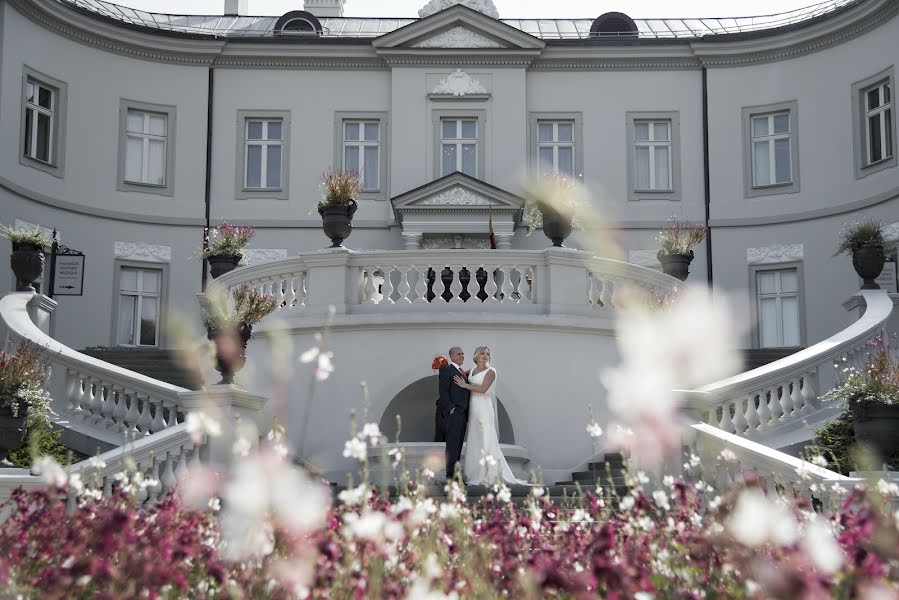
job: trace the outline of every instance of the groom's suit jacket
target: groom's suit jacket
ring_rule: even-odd
[[[444,415],[449,415],[451,409],[456,407],[456,413],[467,414],[470,397],[470,391],[460,387],[453,382],[453,378],[457,375],[461,375],[460,370],[452,363],[439,369],[439,393],[441,408]]]

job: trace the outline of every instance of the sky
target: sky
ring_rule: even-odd
[[[602,0],[493,0],[502,18],[594,18],[605,12],[619,10],[634,18],[659,17],[723,17],[763,15],[788,11],[807,6],[825,3],[820,0],[681,0],[675,2],[668,0],[632,0],[613,2]],[[345,16],[358,17],[417,17],[417,11],[426,4],[426,0],[347,0],[345,7]],[[222,14],[225,0],[110,0],[116,3],[152,12],[182,14]],[[302,9],[303,0],[249,0],[249,15],[281,15],[291,10]]]

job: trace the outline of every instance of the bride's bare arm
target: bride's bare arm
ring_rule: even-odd
[[[465,382],[461,377],[457,376],[454,378],[454,382],[461,387],[475,393],[484,393],[489,390],[496,378],[496,374],[493,369],[489,369],[485,376],[483,383],[479,386],[468,383]]]

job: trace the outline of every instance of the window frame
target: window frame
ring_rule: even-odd
[[[528,148],[529,166],[532,176],[540,176],[539,149],[539,123],[554,122],[552,123],[567,122],[573,123],[573,166],[575,179],[582,180],[584,176],[583,145],[583,118],[581,112],[530,112],[528,116]],[[553,159],[556,160],[556,152]]]
[[[380,138],[379,145],[379,185],[377,190],[363,190],[359,199],[384,200],[389,199],[390,195],[389,143],[390,139],[389,118],[387,111],[336,111],[334,121],[335,125],[334,140],[334,160],[333,165],[344,168],[344,123],[349,122],[378,122]]]
[[[897,149],[896,100],[895,96],[896,92],[894,69],[893,65],[852,85],[852,107],[853,137],[855,168],[855,178],[859,179],[880,171],[897,166]],[[875,87],[884,83],[889,84],[891,95],[891,129],[888,133],[891,137],[893,153],[891,157],[885,158],[873,163],[867,163],[868,149],[866,98],[866,93]]]
[[[680,120],[679,111],[627,111],[625,116],[627,167],[627,179],[628,201],[660,200],[669,201],[680,201],[682,197]],[[671,189],[636,189],[636,146],[635,125],[639,122],[662,122],[666,120],[669,124],[669,162]]]
[[[792,100],[772,104],[742,107],[743,149],[743,173],[744,197],[748,198],[775,195],[800,193],[800,170],[798,100]],[[790,182],[756,185],[754,178],[754,154],[752,124],[753,117],[771,116],[781,113],[788,113],[790,148]]]
[[[169,263],[138,261],[123,259],[114,259],[114,272],[112,292],[112,318],[109,338],[111,347],[136,348],[165,348],[166,338],[164,325],[168,307],[168,293]],[[123,345],[118,342],[118,329],[120,314],[119,300],[121,295],[121,275],[124,268],[160,271],[160,286],[158,295],[157,318],[157,333],[155,346]]]
[[[168,196],[174,196],[175,168],[176,128],[176,106],[159,104],[120,98],[119,140],[117,190],[124,192],[135,192]],[[127,167],[127,117],[130,110],[138,111],[144,113],[153,113],[165,115],[166,121],[165,181],[164,185],[129,181],[125,180]]]
[[[61,179],[64,178],[65,164],[66,132],[67,88],[66,83],[44,74],[24,64],[22,78],[20,127],[19,146],[17,151],[20,164],[41,170]],[[50,146],[51,160],[47,162],[25,155],[25,146],[28,135],[25,125],[28,108],[27,95],[27,88],[29,80],[52,91],[55,102],[50,132],[51,140]]]
[[[751,301],[752,335],[753,348],[759,349],[766,348],[784,348],[793,346],[761,346],[761,340],[758,283],[758,273],[769,271],[781,271],[795,269],[797,274],[797,298],[799,329],[799,347],[807,347],[806,326],[807,318],[803,261],[785,261],[787,262],[768,263],[749,265],[749,288]]]
[[[238,110],[237,119],[237,136],[235,182],[236,198],[240,200],[257,199],[270,199],[285,200],[289,199],[290,149],[290,136],[291,122],[289,110],[243,110]],[[268,121],[278,119],[282,120],[281,153],[281,186],[277,188],[249,188],[245,187],[246,179],[247,139],[247,121],[259,120]]]
[[[486,157],[488,133],[487,128],[487,111],[483,109],[449,109],[445,110],[432,110],[432,123],[434,155],[433,169],[434,179],[438,179],[447,176],[442,173],[442,123],[444,119],[467,120],[475,120],[477,131],[476,149],[477,155],[477,174],[475,178],[484,181],[488,179],[486,169]]]

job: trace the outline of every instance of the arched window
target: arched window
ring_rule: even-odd
[[[322,31],[322,26],[319,20],[313,15],[307,11],[291,11],[281,16],[276,23],[274,27],[275,34],[290,35],[321,35]]]
[[[635,36],[639,33],[635,22],[626,14],[618,12],[608,12],[596,18],[591,26],[591,36]]]

